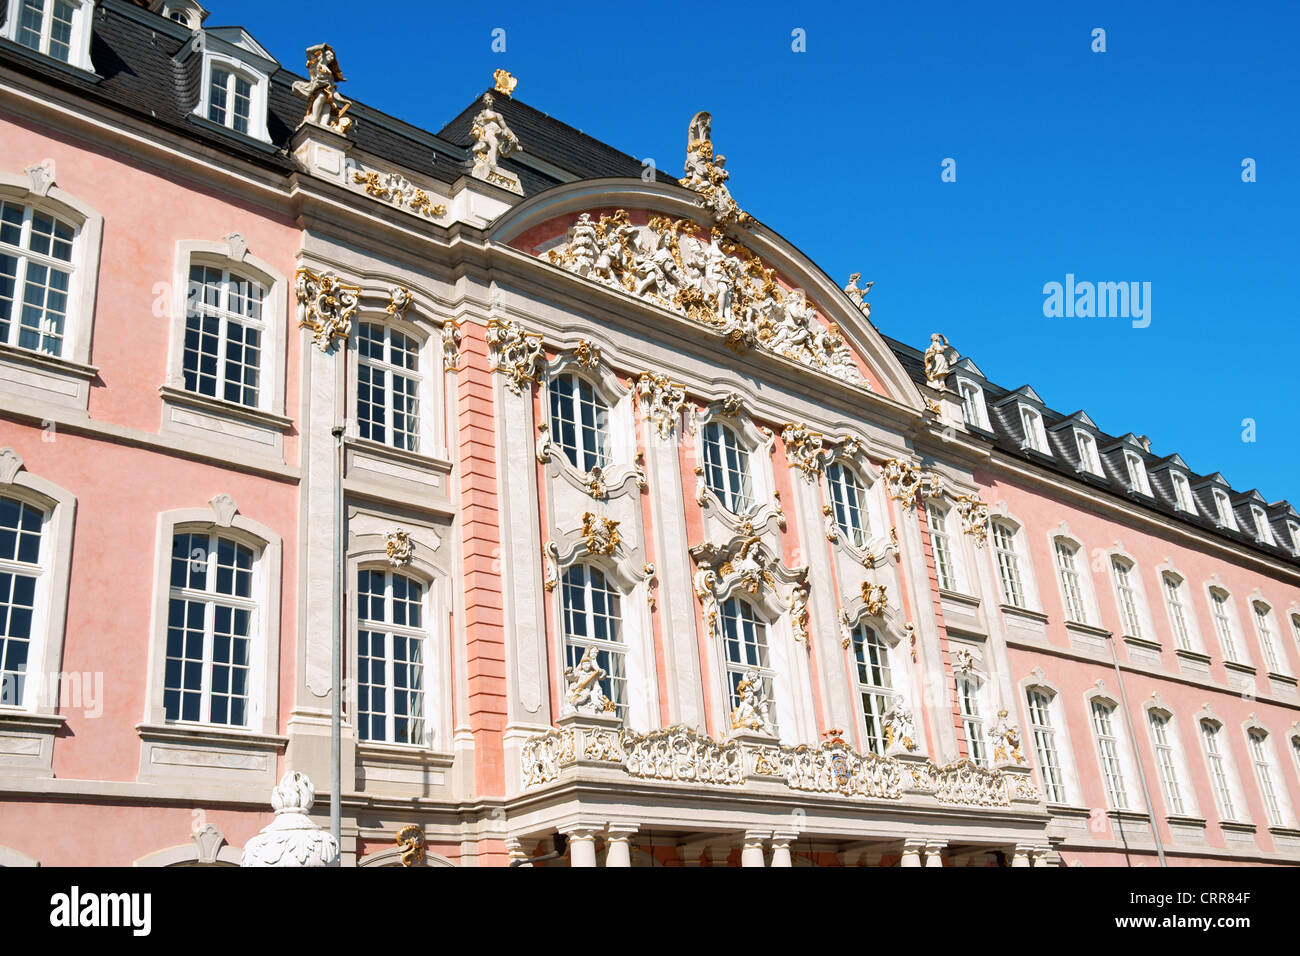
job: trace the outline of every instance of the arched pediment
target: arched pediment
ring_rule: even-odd
[[[885,341],[868,320],[865,311],[808,258],[762,223],[718,229],[710,226],[691,191],[673,185],[626,179],[599,179],[561,185],[534,196],[507,211],[493,226],[489,239],[566,271],[579,279],[672,312],[718,334],[735,353],[766,352],[856,388],[880,394],[921,412],[921,396]]]

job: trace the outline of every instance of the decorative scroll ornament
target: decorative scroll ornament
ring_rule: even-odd
[[[950,373],[957,358],[956,350],[950,346],[945,336],[935,332],[931,337],[931,343],[924,354],[924,366],[927,383],[930,387],[942,391],[945,387],[946,379]]]
[[[971,673],[976,668],[976,662],[972,651],[966,648],[958,648],[953,655],[953,669],[956,674],[962,675]]]
[[[608,488],[604,479],[604,469],[599,465],[594,465],[588,474],[585,489],[588,495],[597,500],[602,500],[608,497]]]
[[[825,537],[830,542],[837,542],[840,536],[838,522],[835,516],[833,507],[827,503],[823,508]]]
[[[24,171],[29,178],[29,191],[40,197],[45,197],[55,182],[55,177],[53,160],[46,160],[41,163],[28,166]]]
[[[588,715],[603,715],[615,712],[615,704],[604,692],[601,682],[607,676],[605,671],[597,662],[598,649],[594,646],[588,646],[578,664],[565,669],[564,676],[567,683],[567,698],[576,713]]]
[[[685,174],[679,181],[681,185],[700,194],[699,204],[710,211],[716,224],[723,227],[730,225],[749,225],[754,221],[752,216],[740,210],[725,184],[730,174],[725,168],[725,157],[719,154],[715,157],[711,134],[711,114],[702,110],[694,116],[689,127]]]
[[[507,96],[511,96],[517,85],[517,79],[504,69],[499,68],[494,71],[494,91]]]
[[[636,778],[729,786],[741,786],[744,782],[743,750],[735,740],[721,743],[683,726],[677,725],[643,734],[635,734],[625,730],[621,736],[621,744],[625,754],[624,766],[628,774]]]
[[[791,592],[790,611],[790,616],[794,639],[798,642],[809,644],[809,638],[808,621],[809,617],[808,606],[808,586],[806,581],[795,585]]]
[[[307,776],[298,771],[286,772],[272,792],[271,804],[275,812],[274,820],[246,842],[240,865],[248,867],[320,867],[334,865],[338,860],[339,846],[332,835],[315,824],[308,815],[314,803],[315,790]]]
[[[385,201],[400,209],[405,209],[429,218],[436,218],[446,215],[447,209],[445,204],[435,203],[426,190],[418,187],[397,172],[361,169],[350,162],[352,183],[363,186],[365,194],[376,199]]]
[[[891,458],[882,463],[881,473],[885,479],[890,496],[908,509],[915,507],[917,495],[928,497],[938,494],[943,486],[938,474],[916,467],[906,460]]]
[[[507,377],[507,385],[514,394],[520,394],[526,385],[538,382],[543,358],[542,338],[540,334],[527,332],[515,321],[494,319],[489,320],[486,335],[487,344],[493,349],[494,363],[492,370],[501,372]]]
[[[861,586],[861,593],[866,612],[871,616],[879,617],[883,614],[887,607],[886,585],[877,585],[870,582],[863,582]]]
[[[916,637],[915,626],[911,621],[903,624],[903,629],[907,637],[910,650],[910,658],[915,663],[917,659]]]
[[[794,748],[782,748],[779,758],[787,785],[793,790],[827,793],[876,799],[898,800],[902,798],[903,770],[896,761],[872,753],[858,754],[841,739],[831,739],[814,748],[804,744]]]
[[[353,120],[345,115],[352,105],[351,101],[341,95],[337,90],[336,84],[345,82],[332,47],[327,44],[319,44],[306,49],[308,79],[295,82],[292,87],[293,91],[308,98],[307,111],[303,122],[346,136],[353,124]]]
[[[963,531],[974,538],[977,547],[983,547],[986,542],[989,517],[988,506],[974,496],[964,494],[954,498],[962,523]]]
[[[558,546],[555,541],[548,541],[543,547],[543,556],[546,567],[543,587],[545,591],[552,592],[557,585],[559,572],[558,567],[559,561]]]
[[[612,519],[587,512],[583,514],[581,534],[588,553],[608,556],[613,554],[622,540],[618,528],[620,522]]]
[[[841,637],[842,648],[847,649],[851,646],[852,640],[852,623],[846,611],[841,609],[839,617],[839,625]]]
[[[444,366],[446,370],[451,371],[459,370],[459,349],[462,338],[462,333],[460,323],[453,319],[447,319],[443,326],[441,333]]]
[[[871,305],[864,300],[874,284],[874,281],[869,281],[864,288],[859,288],[857,284],[862,274],[855,271],[850,277],[848,284],[844,287],[844,291],[868,320],[870,318]]]
[[[474,140],[474,165],[471,171],[472,176],[522,195],[523,191],[517,176],[499,168],[500,161],[523,149],[515,133],[510,130],[501,114],[493,108],[494,101],[491,93],[484,93],[482,100],[484,107],[475,117],[470,132]]]
[[[895,699],[883,716],[884,730],[887,751],[897,746],[908,752],[913,752],[917,749],[915,741],[915,727],[912,713],[900,699]]]
[[[590,370],[595,369],[600,363],[600,349],[585,338],[580,339],[573,352],[575,364],[582,368]]]
[[[797,614],[802,609],[806,629],[806,603],[807,567],[787,568],[765,551],[759,536],[752,535],[736,538],[723,547],[710,542],[690,548],[690,554],[697,567],[693,580],[694,589],[701,602],[708,636],[720,636],[719,621],[720,600],[723,593],[737,586],[756,596],[768,589],[775,594],[780,602]],[[806,592],[800,598],[794,595],[796,588]],[[786,597],[781,593],[785,586],[792,588]],[[791,617],[797,633],[800,627]]]
[[[783,429],[782,438],[789,463],[801,472],[805,480],[813,482],[821,475],[825,465],[831,457],[831,452],[824,447],[824,436],[820,433],[810,430],[806,425],[790,423]]]
[[[544,464],[549,463],[554,453],[554,445],[551,439],[549,425],[544,422],[537,425],[538,436],[535,446],[535,454],[538,462]]]
[[[747,730],[772,735],[773,729],[769,714],[771,702],[764,693],[764,682],[757,670],[748,670],[736,686],[738,700],[730,715],[730,725],[733,730]]]
[[[411,824],[400,828],[396,833],[395,838],[396,844],[404,849],[400,858],[401,866],[408,867],[423,863],[425,856],[425,849],[426,841],[424,831],[417,825]]]
[[[332,348],[336,337],[347,340],[350,334],[352,322],[359,307],[361,287],[343,283],[332,273],[317,273],[301,267],[296,274],[297,313],[299,326],[312,329],[314,343],[320,351],[327,352]]]
[[[654,591],[658,583],[657,574],[657,570],[654,564],[650,563],[644,563],[643,572],[646,582],[646,600],[648,608],[652,612],[656,610],[657,604]]]
[[[400,528],[387,535],[386,542],[386,552],[388,561],[392,567],[399,568],[408,565],[413,555],[414,545],[408,532]]]
[[[716,229],[709,232],[688,221],[653,215],[644,226],[634,225],[624,209],[593,220],[584,212],[570,228],[564,245],[546,252],[550,262],[583,277],[677,313],[720,333],[734,350],[757,347],[849,383],[869,389],[837,324],[823,322],[801,289],[784,289],[775,272],[745,247]]]
[[[951,805],[985,807],[1007,806],[1010,802],[1008,791],[1008,776],[982,768],[966,758],[943,767],[937,767],[933,764],[916,765],[912,769],[914,784],[918,789],[933,791],[938,802]]]
[[[1007,709],[1000,709],[993,725],[988,732],[988,736],[993,742],[994,761],[1011,762],[1022,766],[1025,762],[1021,747],[1020,729],[1010,722]]]
[[[667,376],[648,372],[641,374],[637,382],[635,394],[645,416],[655,428],[660,438],[665,439],[670,438],[683,414],[689,407],[685,397],[685,386],[671,381]]]
[[[389,292],[389,301],[385,311],[389,315],[403,320],[413,301],[413,296],[409,289],[401,286],[393,286]]]

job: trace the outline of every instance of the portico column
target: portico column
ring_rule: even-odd
[[[596,829],[588,827],[577,827],[567,830],[562,830],[569,840],[570,867],[597,867],[595,844]]]
[[[790,847],[791,842],[796,839],[796,835],[791,833],[775,832],[772,837],[772,854],[771,867],[792,867]]]
[[[916,867],[918,868],[922,866],[920,854],[927,844],[925,840],[911,839],[904,841],[903,846],[900,867]]]
[[[1040,846],[1033,848],[1031,855],[1033,867],[1049,867],[1052,865],[1050,861],[1051,846]]]
[[[637,827],[633,826],[611,824],[608,828],[606,836],[606,867],[630,867],[630,836],[636,832]]]
[[[925,849],[925,867],[943,867],[941,851],[946,847],[946,842],[930,840],[926,842]]]
[[[771,836],[771,831],[750,830],[745,832],[741,858],[741,867],[761,867],[766,866],[763,842]]]
[[[1014,847],[1013,856],[1011,864],[1012,868],[1031,867],[1031,862],[1030,857],[1035,848],[1029,845],[1025,845],[1021,844]]]

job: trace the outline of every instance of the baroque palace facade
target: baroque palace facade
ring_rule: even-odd
[[[736,203],[705,112],[689,122],[684,175],[667,177],[516,100],[508,73],[435,135],[348,99],[332,49],[309,47],[306,79],[289,73],[242,27],[210,27],[194,0],[6,0],[0,19],[0,864],[226,864],[272,819],[268,794],[286,771],[329,789],[335,607],[343,621],[341,852],[343,865],[818,865],[987,866],[1281,864],[1300,863],[1300,518],[1292,507],[1152,452],[1144,436],[1103,432],[1084,412],[1055,412],[1029,386],[1006,390],[928,328],[917,350],[878,332],[856,274],[845,288]]]

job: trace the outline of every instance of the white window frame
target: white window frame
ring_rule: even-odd
[[[610,429],[614,413],[613,406],[599,384],[570,367],[548,375],[546,387],[546,413],[550,439],[555,449],[577,473],[588,474],[597,468],[604,469],[611,463],[612,455]],[[565,445],[555,417],[557,403],[562,403],[567,399],[571,403],[574,416],[575,442],[572,448]],[[595,445],[589,448],[581,415],[581,389],[583,385],[590,390],[594,417]],[[566,397],[558,386],[562,380],[573,380],[574,390]],[[585,465],[588,456],[595,458],[591,468]]]
[[[1097,616],[1094,609],[1091,591],[1090,570],[1086,549],[1081,542],[1062,532],[1051,536],[1052,555],[1061,597],[1064,621],[1096,627]],[[1074,585],[1073,594],[1070,588],[1071,581]],[[1078,566],[1082,561],[1082,569]]]
[[[1216,520],[1219,526],[1231,530],[1238,530],[1235,514],[1228,494],[1220,488],[1214,486],[1211,490],[1216,510]]]
[[[1123,454],[1126,475],[1130,490],[1148,497],[1153,497],[1144,459],[1135,451],[1128,449],[1123,449]]]
[[[1291,539],[1291,543],[1290,548],[1293,554],[1300,555],[1300,523],[1288,520],[1286,523]]]
[[[740,429],[724,421],[716,420],[705,424],[700,428],[701,464],[705,471],[705,482],[707,487],[722,508],[738,517],[749,515],[756,511],[762,503],[756,480],[753,451],[748,445]],[[722,488],[715,486],[714,468],[709,455],[711,429],[716,430],[717,438],[717,454],[721,460],[716,464],[722,475]],[[723,435],[729,435],[734,442],[738,468],[732,469],[729,465],[726,457],[729,450]]]
[[[883,628],[867,619],[861,619],[853,628],[851,634],[851,648],[855,691],[864,749],[881,755],[885,753],[884,717],[891,705],[900,699],[901,694],[895,674],[894,650],[897,645],[890,640]],[[872,667],[870,655],[865,653],[868,642],[864,636],[869,633],[879,649],[878,667]],[[872,671],[881,670],[886,682],[864,681],[862,674],[864,667],[873,678]],[[866,699],[872,699],[872,711],[868,712]],[[881,707],[879,713],[874,712],[877,706]]]
[[[1086,698],[1087,718],[1094,744],[1094,750],[1098,761],[1099,779],[1107,806],[1111,810],[1140,812],[1143,808],[1140,791],[1136,784],[1135,759],[1126,731],[1124,715],[1121,703],[1103,694],[1092,694]],[[1104,725],[1097,711],[1098,706],[1106,711]],[[1117,793],[1114,784],[1117,778],[1123,793]]]
[[[631,706],[629,663],[631,656],[624,614],[628,596],[624,594],[615,577],[597,564],[587,561],[574,561],[560,572],[556,590],[560,593],[560,615],[559,619],[562,658],[566,669],[576,665],[588,647],[593,647],[610,658],[617,658],[622,673],[613,674],[613,668],[605,666],[606,680],[612,693],[606,692],[616,707],[615,715],[626,724]],[[615,639],[603,639],[595,636],[595,615],[592,605],[593,573],[599,574],[604,581],[606,592],[613,597],[615,605],[612,617],[615,627]],[[570,592],[569,577],[579,572],[582,580],[580,589],[584,597],[584,606],[580,612],[588,632],[585,636],[570,633],[568,596]]]
[[[1176,508],[1185,513],[1196,515],[1197,510],[1192,493],[1189,479],[1179,471],[1170,470],[1170,479],[1174,494],[1174,503]]]
[[[44,403],[54,402],[84,409],[88,404],[89,382],[96,374],[90,363],[104,217],[91,206],[51,183],[46,168],[34,166],[23,176],[0,172],[0,200],[35,208],[61,219],[74,227],[71,278],[61,354],[56,357],[14,346],[0,345],[0,373],[7,369],[23,369],[19,374],[0,374],[0,389]],[[43,377],[52,375],[74,384],[75,390],[25,384],[34,372]]]
[[[748,671],[757,672],[764,685],[759,699],[768,704],[767,717],[774,734],[779,736],[782,731],[782,723],[778,717],[779,696],[775,685],[777,672],[773,659],[772,630],[763,612],[755,602],[748,600],[742,595],[733,593],[719,603],[719,631],[721,638],[721,657],[725,690],[724,706],[728,715],[733,711],[737,703],[733,678],[740,681]],[[731,640],[727,633],[728,608],[734,601],[737,607],[748,611],[756,631],[755,649],[761,650],[759,663],[737,662],[731,660],[727,652]],[[743,652],[746,642],[741,639],[739,643]],[[730,720],[726,726],[730,728]]]
[[[1157,705],[1148,705],[1145,709],[1149,737],[1161,795],[1167,816],[1196,817],[1199,811],[1196,800],[1194,783],[1182,744],[1178,722],[1172,711],[1165,707]],[[1170,787],[1176,788],[1176,801],[1171,800]],[[1158,718],[1162,724],[1158,729],[1155,722]]]
[[[1100,460],[1097,441],[1093,433],[1075,427],[1073,434],[1080,461],[1080,470],[1098,477],[1105,477]]]
[[[962,400],[963,416],[965,423],[988,432],[992,430],[990,426],[986,403],[983,389],[973,381],[959,376],[957,380],[958,388],[958,393]],[[971,413],[974,409],[974,421]]]
[[[936,579],[940,588],[952,592],[962,592],[965,579],[962,557],[962,540],[960,531],[955,535],[949,530],[948,523],[952,516],[952,509],[934,500],[926,502],[926,517],[934,556]]]
[[[40,49],[34,49],[19,42],[24,0],[9,0],[7,16],[0,35],[28,52],[91,73],[95,72],[90,57],[91,36],[96,0],[64,0],[73,10],[68,60],[63,60],[48,53],[51,32],[53,0],[42,0],[42,35]]]
[[[1255,528],[1255,536],[1257,541],[1262,544],[1275,545],[1276,543],[1266,511],[1260,506],[1253,504],[1249,506]]]
[[[439,699],[443,689],[434,683],[436,646],[430,630],[438,619],[435,584],[424,575],[405,567],[395,569],[387,562],[380,563],[372,560],[357,564],[351,579],[353,613],[351,666],[356,677],[351,712],[357,743],[362,746],[374,745],[426,749],[432,747]],[[385,739],[362,738],[360,723],[360,632],[363,628],[360,613],[359,576],[363,573],[383,574],[385,621],[366,618],[367,631],[382,630],[385,636],[383,689],[384,687]],[[420,735],[417,741],[394,741],[397,691],[393,673],[395,665],[392,640],[394,635],[418,641],[420,648]],[[395,598],[393,584],[394,577],[403,577],[421,587],[419,603],[420,626],[394,624],[392,611]]]
[[[233,45],[221,44],[229,49],[215,49],[213,45],[218,42],[205,32],[199,32],[197,36],[210,38],[202,45],[203,58],[198,101],[192,113],[211,127],[224,130],[234,136],[243,136],[269,144],[271,140],[267,127],[269,77],[267,73],[249,60],[237,54]],[[233,128],[233,111],[228,100],[226,124],[210,119],[212,73],[215,68],[244,78],[250,85],[250,105],[249,130],[247,134],[240,133]]]
[[[428,335],[417,330],[411,323],[389,319],[385,321],[373,316],[365,316],[358,320],[349,345],[355,372],[352,407],[358,439],[411,454],[425,454],[427,423],[429,415],[431,385],[428,381]],[[361,370],[362,366],[383,372],[382,402],[384,415],[384,436],[382,440],[361,434],[362,420],[360,413],[361,389]],[[415,383],[414,449],[395,442],[394,415],[394,374]],[[383,345],[383,359],[363,358],[361,354],[361,326],[368,326],[381,330]],[[393,334],[404,336],[414,347],[416,368],[412,369],[393,364]]]
[[[1244,810],[1246,806],[1229,741],[1223,722],[1212,715],[1202,712],[1197,719],[1197,732],[1200,739],[1203,758],[1206,763],[1208,782],[1213,795],[1215,808],[1222,822],[1236,823],[1245,822]]]
[[[1189,591],[1186,578],[1170,567],[1166,567],[1159,572],[1161,592],[1170,624],[1170,631],[1174,638],[1175,649],[1196,653],[1203,653],[1203,646],[1193,605],[1189,599]],[[1177,614],[1171,596],[1170,583],[1174,584],[1171,592],[1177,597]],[[1178,623],[1180,619],[1182,623],[1181,636]]]
[[[864,481],[855,466],[843,458],[838,458],[828,464],[824,470],[825,498],[841,539],[847,544],[859,551],[866,549],[879,526],[873,513],[872,490],[873,483]],[[856,510],[860,528],[853,528],[850,518]],[[850,501],[850,491],[856,498],[856,502]],[[841,481],[834,478],[836,474],[842,476]]]
[[[250,734],[272,735],[278,732],[280,628],[282,610],[280,601],[282,540],[269,528],[238,513],[235,503],[227,496],[217,496],[208,508],[193,508],[162,512],[158,517],[155,564],[154,601],[144,723],[153,728],[182,726],[195,727],[229,735]],[[256,637],[251,645],[248,705],[250,718],[243,726],[169,721],[165,717],[164,691],[173,535],[189,532],[233,538],[254,550],[253,602],[258,607]]]
[[[1025,710],[1025,725],[1029,730],[1029,736],[1045,800],[1049,803],[1068,804],[1074,794],[1078,792],[1078,783],[1072,762],[1072,753],[1058,691],[1040,681],[1023,685],[1022,699]],[[1049,747],[1055,762],[1055,781],[1049,781],[1045,768],[1047,761],[1045,751]],[[1035,709],[1034,697],[1041,698],[1041,704]]]
[[[1257,637],[1263,654],[1263,659],[1268,672],[1273,674],[1290,675],[1289,657],[1277,639],[1276,617],[1271,604],[1260,597],[1252,597],[1249,601]]]
[[[183,240],[176,242],[173,277],[173,313],[164,398],[183,402],[191,400],[238,415],[249,411],[282,418],[285,410],[284,377],[287,317],[287,284],[283,274],[265,261],[250,254],[234,233],[224,241]],[[187,313],[189,305],[191,267],[199,265],[236,273],[258,283],[263,289],[261,328],[263,332],[260,362],[260,383],[257,406],[249,406],[226,400],[219,380],[218,396],[208,396],[186,390],[184,376],[184,353]],[[264,421],[259,424],[287,427],[287,423]]]
[[[1145,589],[1137,562],[1124,552],[1113,551],[1108,555],[1111,576],[1124,635],[1158,644],[1158,635],[1150,616]]]
[[[976,765],[986,769],[990,768],[992,756],[987,734],[989,709],[986,700],[988,678],[973,671],[955,675],[955,691],[959,714],[967,742],[968,758]]]
[[[77,498],[64,488],[26,469],[22,459],[12,448],[0,448],[0,495],[16,500],[43,514],[34,605],[22,700],[0,705],[0,736],[4,736],[4,715],[22,713],[54,717],[59,714],[61,681],[49,677],[61,674],[67,618],[67,604],[73,535],[77,505]],[[48,768],[50,756],[46,753],[43,765]]]
[[[1041,606],[1028,552],[1024,526],[1007,515],[993,515],[990,520],[990,544],[989,551],[1001,603],[1009,606],[1027,610],[1036,610]],[[1014,563],[1008,566],[1012,568],[1020,590],[1021,602],[1010,601],[1003,574],[1003,553],[1013,559]],[[1007,532],[1009,547],[1004,547],[999,534],[999,527]]]
[[[1294,812],[1272,743],[1272,734],[1266,729],[1255,722],[1244,727],[1248,755],[1253,766],[1255,779],[1264,809],[1268,828],[1293,828],[1295,824]]]
[[[1034,451],[1047,456],[1051,456],[1051,451],[1041,412],[1027,404],[1019,403],[1017,405],[1021,429],[1024,436],[1021,443],[1022,449]]]
[[[1212,581],[1206,585],[1205,592],[1211,615],[1211,623],[1224,661],[1249,666],[1250,660],[1245,651],[1243,633],[1237,618],[1233,594],[1221,585]],[[1221,603],[1216,600],[1216,593],[1222,593],[1223,599]],[[1223,612],[1222,617],[1215,612],[1221,608]]]

